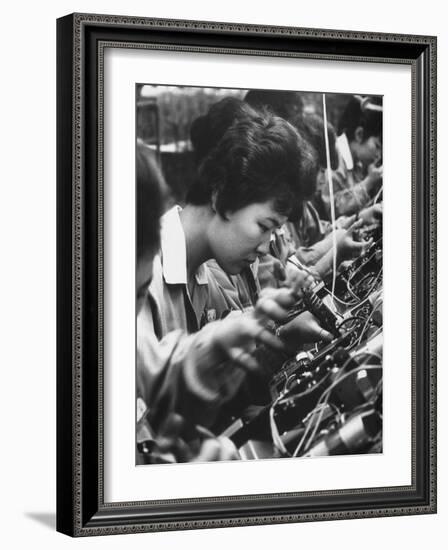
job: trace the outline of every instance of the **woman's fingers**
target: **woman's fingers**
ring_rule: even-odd
[[[382,219],[383,209],[382,203],[378,203],[365,208],[359,212],[359,217],[363,222],[364,225],[370,225],[378,223]]]
[[[255,315],[255,319],[256,319],[262,322],[270,319],[276,321],[280,321],[286,318],[288,314],[288,308],[293,306],[294,302],[290,295],[288,299],[284,298],[282,305],[278,300],[271,298],[265,298],[261,300],[256,309]]]
[[[362,227],[363,223],[364,223],[362,219],[358,219],[358,220],[351,224],[346,230],[348,235],[351,235],[353,232],[361,227]]]
[[[315,317],[311,313],[308,317],[307,322],[308,325],[306,330],[307,336],[311,342],[318,341],[330,342],[333,338],[332,334],[322,327],[320,325]]]
[[[193,462],[206,462],[219,460],[220,454],[220,445],[217,439],[207,439],[202,443],[200,451],[197,456],[193,460]]]
[[[266,315],[276,320],[283,320],[287,311],[296,303],[303,293],[303,290],[314,284],[315,280],[310,274],[303,272],[299,279],[289,282],[288,286],[283,287],[279,289],[268,288],[264,289],[261,293],[255,309],[256,313],[256,317]],[[283,313],[280,312],[283,307]]]
[[[251,354],[251,353],[242,347],[232,347],[227,349],[227,354],[230,360],[236,365],[240,367],[244,370],[249,372],[253,372],[257,370],[259,366],[257,361]]]
[[[343,220],[343,222],[339,224],[339,227],[342,229],[346,229],[350,227],[356,220],[356,214],[353,214],[355,215],[350,216]]]
[[[202,462],[230,460],[235,460],[240,458],[237,449],[230,439],[223,437],[214,438],[206,439],[202,444],[199,454],[194,458],[193,462]]]
[[[259,342],[264,344],[272,348],[282,351],[284,350],[284,345],[281,340],[267,329],[262,326],[262,330],[260,330],[256,338]]]
[[[329,343],[333,340],[333,336],[331,333],[324,329],[320,327],[319,333],[318,335],[319,341],[326,342],[324,343]]]
[[[288,341],[302,344],[320,341],[330,341],[334,338],[330,333],[320,326],[316,318],[310,313],[310,312],[306,311],[299,315],[285,326],[282,332],[282,337],[287,335]]]
[[[269,287],[262,289],[259,295],[259,298],[255,307],[258,308],[258,306],[262,304],[264,300],[272,299],[282,305],[288,306],[292,300],[291,293],[289,289],[285,287],[279,288],[274,288]]]
[[[363,252],[366,246],[366,243],[362,241],[358,242],[353,240],[351,240],[350,245],[350,250],[353,256],[356,256]]]
[[[373,240],[372,238],[367,241],[362,241],[358,242],[353,240],[350,244],[350,249],[352,257],[356,257],[364,253],[369,247],[372,244]]]
[[[273,274],[276,280],[279,281],[284,281],[286,278],[286,273],[285,268],[282,263],[278,260],[274,263],[273,268]]]
[[[233,442],[229,438],[225,437],[218,437],[218,441],[220,445],[220,460],[238,460],[240,457],[238,451]]]

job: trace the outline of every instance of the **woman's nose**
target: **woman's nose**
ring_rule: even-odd
[[[268,254],[269,253],[270,235],[268,238],[263,240],[258,246],[256,249],[258,255]]]

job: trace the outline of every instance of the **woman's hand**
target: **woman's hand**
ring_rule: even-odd
[[[367,171],[367,175],[365,179],[365,183],[366,189],[370,196],[371,196],[378,191],[381,185],[383,176],[383,166],[376,166],[376,162],[372,162],[368,167]]]
[[[317,319],[309,312],[305,311],[283,326],[279,329],[278,334],[288,348],[295,351],[304,345],[304,344],[318,342],[318,341],[329,342],[333,339],[333,336],[326,330],[320,326]]]
[[[359,212],[359,219],[362,220],[364,225],[372,225],[378,223],[382,219],[383,211],[383,207],[382,203],[378,203],[366,208]]]
[[[259,365],[253,356],[253,352],[259,342],[272,348],[283,351],[284,346],[280,339],[275,336],[270,329],[274,322],[283,322],[288,316],[288,312],[300,296],[302,287],[309,278],[307,274],[302,274],[291,281],[292,287],[279,289],[267,288],[261,291],[260,296],[253,310],[245,313],[234,312],[222,320],[203,328],[210,331],[211,344],[217,349],[224,358],[229,359],[245,369],[249,370],[256,370]]]
[[[170,462],[203,462],[231,460],[239,459],[239,455],[235,446],[231,440],[225,437],[216,437],[206,429],[199,426],[195,426],[187,425],[183,417],[176,413],[171,413],[166,420],[159,431],[156,440],[158,452]]]
[[[224,319],[210,324],[203,328],[199,333],[205,344],[215,350],[222,361],[229,360],[245,370],[250,371],[258,370],[258,363],[252,354],[259,343],[284,352],[284,343],[271,331],[274,323],[283,322],[287,319],[291,308],[303,294],[303,289],[309,286],[314,280],[308,273],[296,270],[295,274],[289,280],[290,287],[277,289],[269,288],[263,289],[253,310],[243,313],[233,312]],[[211,368],[209,373],[217,374],[219,370]]]
[[[246,313],[233,312],[224,319],[207,325],[197,333],[197,343],[195,356],[190,358],[187,375],[196,380],[213,399],[226,401],[237,393],[248,372],[256,372],[261,368],[253,352],[259,343],[284,353],[287,349],[286,344],[293,342],[301,344],[314,341],[331,339],[331,335],[320,327],[313,316],[306,312],[281,328],[288,337],[285,341],[273,333],[274,322],[283,322],[288,318],[290,310],[302,294],[302,289],[313,280],[307,273],[302,272],[291,280],[291,288],[273,289],[269,288],[262,291],[254,309]]]
[[[363,220],[359,219],[353,223],[346,229],[342,229],[336,230],[337,254],[337,260],[338,264],[343,261],[353,259],[361,255],[371,243],[371,241],[363,241],[359,242],[354,240],[354,232],[364,224]]]

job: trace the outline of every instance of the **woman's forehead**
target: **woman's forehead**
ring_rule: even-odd
[[[253,215],[257,217],[271,220],[274,225],[280,226],[286,221],[287,217],[281,213],[275,208],[275,204],[273,200],[263,202],[250,204],[246,209]]]

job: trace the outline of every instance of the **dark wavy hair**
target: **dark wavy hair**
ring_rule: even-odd
[[[382,140],[382,111],[373,110],[362,106],[360,99],[353,95],[348,102],[341,116],[338,127],[338,131],[339,135],[345,133],[349,141],[353,140],[356,128],[361,127],[364,131],[363,139],[365,140],[372,136],[378,137]],[[374,96],[368,99],[370,104],[378,106],[382,105],[382,98]]]
[[[158,249],[160,242],[160,218],[163,212],[164,199],[164,195],[166,191],[166,185],[153,153],[148,147],[138,143],[136,150],[136,194],[137,216],[137,232],[136,241],[137,261],[147,253],[153,253]]]
[[[217,211],[224,217],[226,211],[235,211],[253,203],[273,200],[277,212],[288,215],[295,203],[309,196],[315,185],[317,169],[316,153],[287,121],[270,113],[254,111],[251,107],[239,100],[227,98],[215,105],[200,123],[201,132],[192,126],[192,142],[199,163],[197,179],[187,193],[187,202],[198,205],[214,202]]]
[[[255,109],[262,110],[267,110],[273,114],[281,117],[289,121],[292,117],[301,115],[303,111],[303,101],[300,93],[295,91],[273,90],[258,90],[254,89],[247,92],[244,100]]]
[[[325,131],[323,118],[316,114],[304,114],[291,120],[291,124],[297,129],[300,134],[316,151],[318,163],[320,167],[327,168],[327,164],[325,140]],[[338,157],[336,147],[336,133],[332,123],[327,123],[331,168],[335,171],[338,166]]]
[[[256,115],[256,112],[245,102],[235,97],[227,97],[212,105],[206,114],[195,119],[191,125],[190,136],[196,163],[199,165],[202,161],[218,143],[225,133],[235,121]]]

